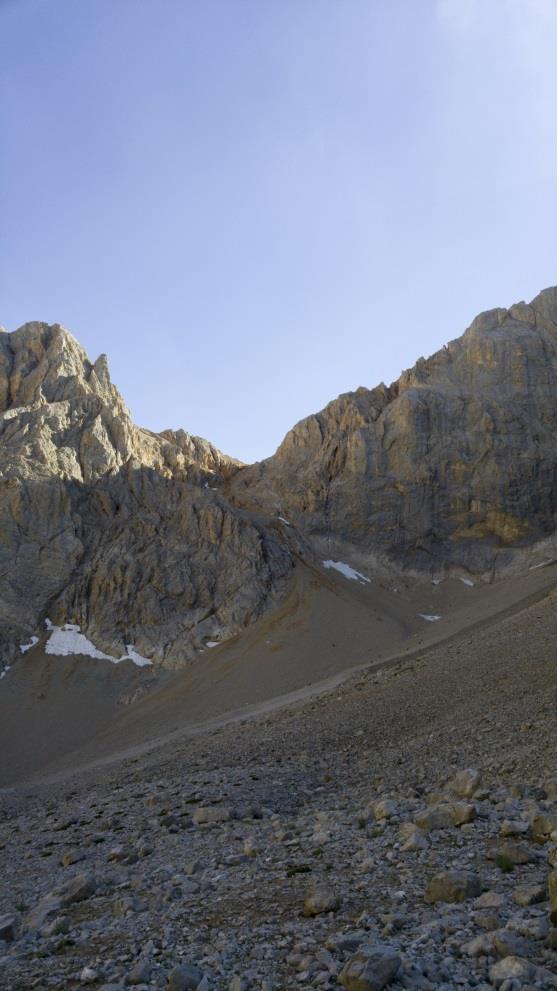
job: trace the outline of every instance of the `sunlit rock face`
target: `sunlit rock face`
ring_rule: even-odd
[[[398,567],[426,574],[457,566],[488,575],[525,564],[530,548],[554,533],[557,502],[557,288],[545,290],[531,302],[480,314],[464,334],[427,360],[421,359],[390,387],[364,388],[339,397],[320,412],[295,425],[272,458],[241,472],[231,483],[237,500],[283,512],[323,549],[387,560]]]
[[[208,442],[180,430],[155,433],[136,427],[110,378],[105,355],[92,363],[75,339],[61,326],[33,322],[10,334],[0,334],[0,658],[9,661],[29,638],[40,633],[47,618],[58,626],[75,623],[100,651],[121,658],[129,644],[155,665],[179,666],[203,650],[208,641],[219,642],[241,631],[281,599],[289,589],[295,560],[352,561],[367,576],[374,561],[426,577],[463,569],[487,577],[530,566],[533,551],[552,550],[557,502],[557,289],[547,289],[532,301],[480,314],[463,336],[427,360],[421,359],[394,384],[343,395],[293,428],[272,458],[248,468],[222,454]]]
[[[205,441],[181,431],[156,434],[135,427],[117,389],[112,385],[104,355],[93,364],[72,336],[61,327],[31,322],[12,334],[0,334],[0,654],[9,660],[25,639],[41,630],[47,617],[56,623],[77,622],[100,648],[118,657],[129,642],[156,664],[178,665],[194,655],[208,639],[226,638],[241,629],[284,593],[292,570],[292,554],[279,535],[228,504],[219,490],[240,465]]]

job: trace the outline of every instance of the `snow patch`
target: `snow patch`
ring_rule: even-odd
[[[220,642],[216,641],[207,641],[205,645],[208,648],[212,648],[220,645]]]
[[[102,659],[114,662],[117,660],[96,648],[92,642],[79,632],[79,627],[68,624],[61,628],[51,625],[47,627],[51,633],[44,650],[47,654],[60,656],[83,655],[96,659]]]
[[[462,583],[468,587],[474,587],[475,583],[470,579],[461,577],[460,580]]]
[[[126,655],[119,660],[129,659],[138,667],[152,666],[152,661],[144,657],[137,652],[133,644],[126,644]]]
[[[350,580],[356,580],[362,583],[368,583],[372,582],[370,578],[360,573],[344,562],[329,560],[323,560],[323,566],[327,569],[333,569],[341,573],[345,577]]]
[[[151,661],[143,657],[137,652],[132,644],[126,644],[126,655],[116,658],[101,651],[80,632],[80,626],[73,624],[66,624],[62,627],[57,627],[47,619],[45,623],[47,629],[51,634],[45,646],[45,652],[50,655],[63,656],[84,655],[96,659],[107,660],[115,664],[128,660],[141,667],[152,665]]]
[[[441,620],[442,617],[440,615],[428,614],[419,614],[419,617],[428,622],[435,622]]]
[[[39,638],[36,636],[32,636],[29,643],[27,644],[20,645],[20,651],[23,655],[34,646],[38,643]]]
[[[435,578],[437,579],[432,579],[431,584],[435,586],[437,586],[442,583],[443,579],[441,578]]]
[[[529,571],[531,571],[536,570],[551,564],[553,562],[549,559],[536,564],[529,567]]]
[[[289,526],[289,528],[292,524],[287,520],[281,516],[278,516],[278,520],[280,521],[287,526]]]
[[[0,680],[6,677],[7,673],[11,670],[11,666],[7,665],[0,673]]]

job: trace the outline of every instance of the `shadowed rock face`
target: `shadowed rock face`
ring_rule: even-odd
[[[110,377],[104,355],[93,364],[79,345],[63,327],[31,322],[12,334],[0,334],[0,656],[9,661],[28,637],[39,632],[46,617],[57,623],[77,622],[98,647],[119,657],[128,642],[157,664],[176,665],[192,657],[208,640],[223,639],[241,630],[287,592],[295,555],[311,556],[314,551],[382,562],[426,575],[457,567],[488,576],[526,565],[532,549],[551,539],[555,529],[557,442],[557,289],[547,289],[533,301],[479,315],[462,337],[403,375],[391,386],[345,394],[292,429],[272,458],[248,468],[223,455],[207,442],[181,431],[156,434],[136,427]],[[276,523],[278,513],[296,525],[289,528]]]
[[[285,591],[292,567],[291,553],[275,531],[225,502],[218,490],[239,465],[205,441],[181,431],[156,434],[135,427],[118,392],[111,383],[104,355],[92,364],[79,344],[62,327],[33,323],[0,338],[0,655],[9,660],[28,636],[39,632],[47,616],[56,623],[78,622],[96,644],[118,657],[125,642],[135,643],[138,650],[156,663],[176,664],[187,659],[209,639],[223,638],[243,628]]]
[[[363,389],[339,397],[319,413],[300,422],[289,433],[273,457],[238,474],[230,485],[238,500],[284,513],[322,549],[386,559],[398,567],[433,574],[451,566],[462,566],[474,572],[492,574],[524,562],[525,550],[554,533],[557,502],[557,289],[547,289],[530,303],[490,311],[477,317],[464,335],[427,360],[421,359],[389,388]]]

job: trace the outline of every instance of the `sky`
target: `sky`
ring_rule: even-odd
[[[531,298],[541,289],[557,283],[557,0],[230,0],[0,0],[0,323],[12,331],[28,320],[59,322],[71,330],[93,358],[106,351],[112,376],[138,423],[153,430],[180,427],[209,439],[225,452],[248,462],[271,455],[290,427],[343,392],[396,379],[402,370],[460,334],[478,311]]]

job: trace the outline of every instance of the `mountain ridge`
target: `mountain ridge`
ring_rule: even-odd
[[[557,288],[543,290],[533,301],[480,313],[461,337],[402,373],[395,383],[344,394],[293,427],[272,457],[248,466],[225,456],[209,442],[181,430],[156,433],[136,426],[109,373],[106,355],[92,363],[71,333],[60,326],[33,322],[0,337],[0,622],[2,658],[8,663],[45,622],[80,624],[99,648],[118,657],[129,642],[157,665],[178,666],[190,660],[211,641],[221,642],[239,633],[286,595],[298,557],[314,567],[334,555],[363,568],[429,577],[461,572],[488,580],[535,563],[554,541],[557,489]]]
[[[421,572],[437,572],[445,563],[486,575],[512,566],[514,555],[505,548],[540,541],[553,532],[555,507],[554,438],[557,391],[557,291],[553,288],[541,292],[532,302],[491,310],[477,316],[465,333],[427,359],[422,358],[390,385],[344,393],[318,413],[301,420],[286,436],[274,456],[242,472],[236,480],[237,490],[248,490],[250,499],[289,515],[318,542],[323,553],[332,544]],[[537,444],[538,466],[551,474],[541,486],[518,469],[506,491],[501,482],[509,451],[535,461]],[[484,477],[472,471],[474,460],[484,460]],[[530,490],[531,501],[520,497],[521,485]]]
[[[291,563],[289,551],[255,521],[228,506],[216,489],[238,465],[207,442],[180,431],[158,435],[135,426],[117,389],[111,384],[105,359],[92,364],[79,344],[64,328],[34,322],[0,338],[0,410],[0,525],[4,536],[0,548],[0,624],[3,658],[7,661],[17,656],[19,645],[42,628],[47,617],[59,625],[71,621],[82,626],[102,649],[117,656],[126,642],[141,644],[144,652],[155,661],[192,658],[207,640],[241,629],[281,592]]]

